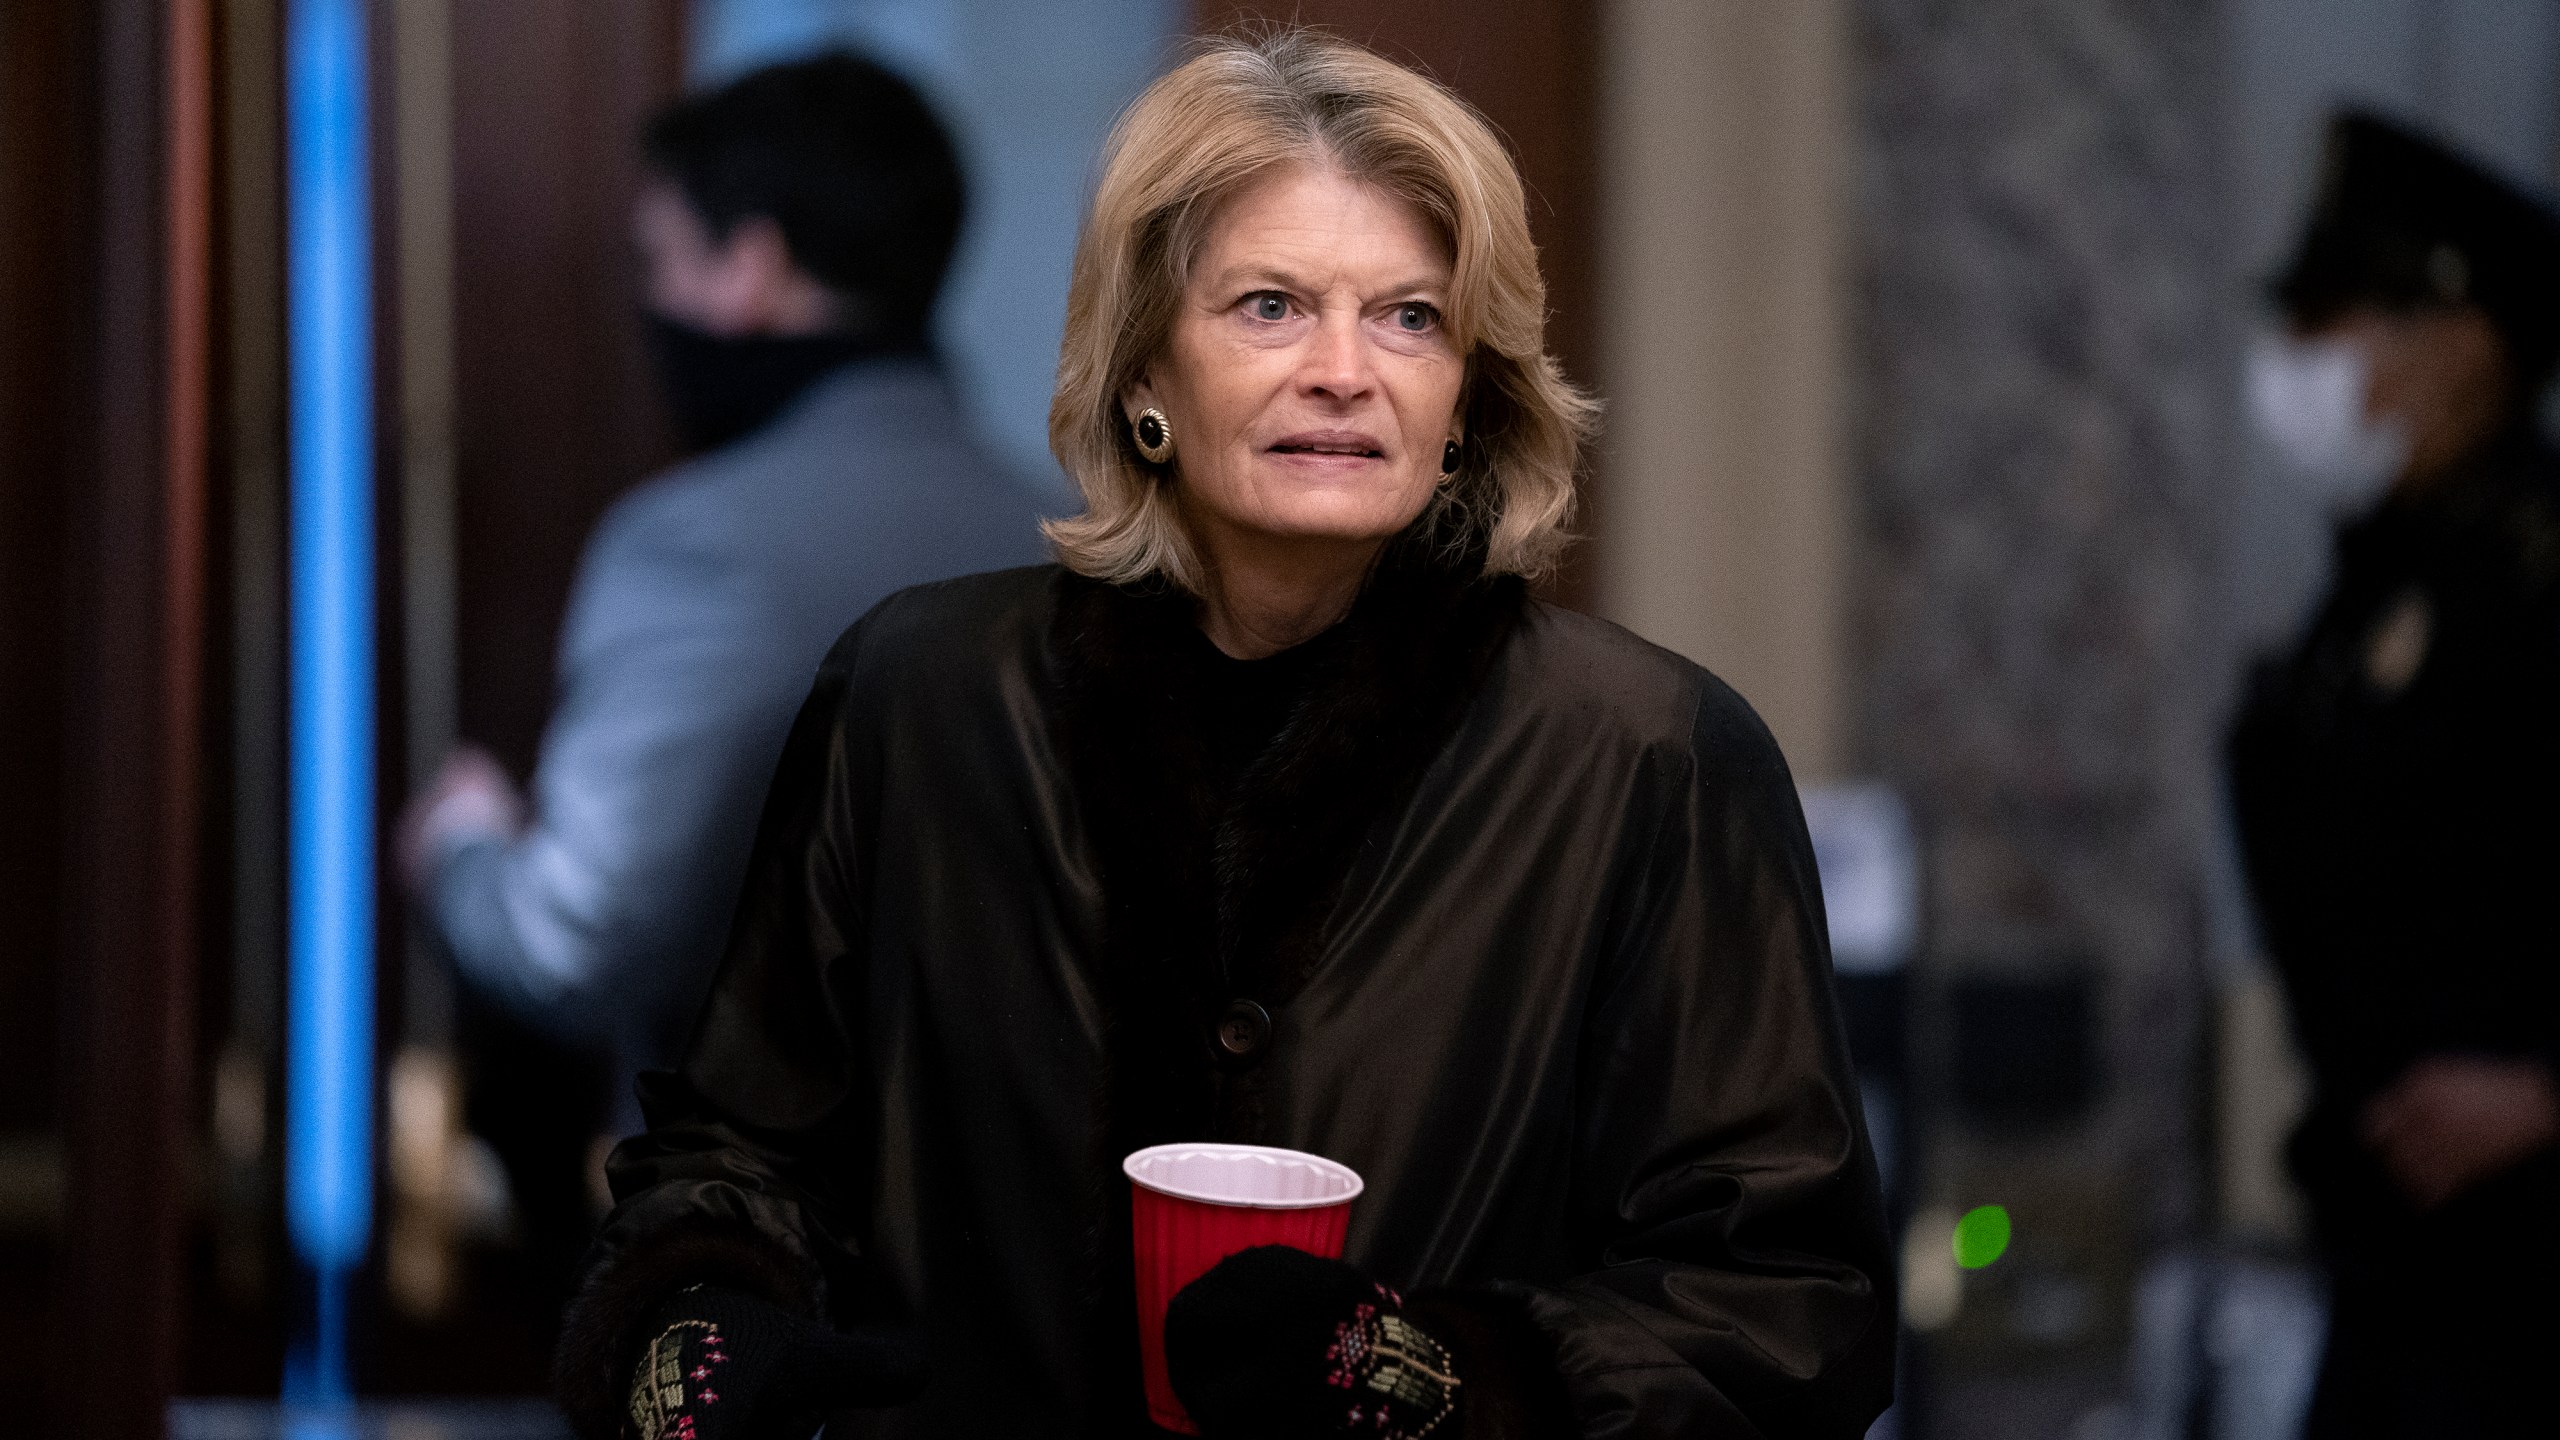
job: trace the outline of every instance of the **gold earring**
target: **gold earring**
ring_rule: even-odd
[[[1173,433],[1168,419],[1160,409],[1151,406],[1142,410],[1133,423],[1132,436],[1140,453],[1150,464],[1163,465],[1172,458],[1174,451]]]

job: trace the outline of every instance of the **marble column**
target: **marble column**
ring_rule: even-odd
[[[2213,0],[1857,0],[1855,36],[1859,114],[1853,587],[1854,745],[1860,764],[1901,788],[1913,805],[1926,849],[1932,980],[2086,956],[2100,978],[2100,1100],[2066,1131],[2021,1139],[1951,1134],[1934,1152],[1939,1202],[1960,1204],[2056,1175],[2119,1214],[2081,1221],[2108,1235],[2112,1267],[2197,1223],[2193,1085],[2202,1001],[2202,894],[2216,790],[2220,708],[2232,662],[2211,610],[2228,446],[2232,295],[2221,253],[2221,38]]]

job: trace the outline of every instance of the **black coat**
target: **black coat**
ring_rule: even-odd
[[[833,1436],[1129,1435],[1142,1433],[1122,1154],[1158,1140],[1212,1138],[1292,1146],[1343,1160],[1365,1176],[1347,1257],[1407,1290],[1435,1288],[1482,1415],[1534,1416],[1542,1388],[1586,1435],[1858,1436],[1888,1400],[1894,1331],[1889,1242],[1833,1000],[1815,870],[1787,768],[1751,709],[1707,673],[1604,623],[1524,599],[1516,581],[1460,583],[1408,557],[1381,567],[1284,728],[1220,805],[1204,743],[1190,605],[1039,568],[968,578],[895,595],[845,635],[823,669],[777,773],[730,948],[682,1073],[643,1086],[653,1128],[613,1157],[614,1210],[563,1344],[563,1395],[584,1426],[610,1425],[638,1310],[677,1279],[719,1277],[848,1318],[913,1314],[929,1334],[936,1378],[919,1403],[841,1422]],[[1226,1056],[1212,1032],[1237,998],[1266,1007],[1272,1026],[1248,1057]]]
[[[2489,449],[2468,471],[2422,502],[2395,498],[2341,531],[2332,586],[2295,651],[2259,671],[2231,740],[2233,798],[2265,943],[2281,972],[2316,1085],[2312,1107],[2294,1145],[2294,1160],[2334,1262],[2501,1288],[2538,1267],[2548,1282],[2560,1226],[2560,1158],[2549,1152],[2423,1219],[2411,1212],[2356,1132],[2365,1105],[2419,1057],[2451,1051],[2560,1059],[2560,609],[2560,461],[2537,441],[2519,435]],[[2425,1322],[2440,1327],[2466,1317],[2439,1312]]]

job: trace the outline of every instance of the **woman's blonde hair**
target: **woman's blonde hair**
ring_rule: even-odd
[[[1445,323],[1465,362],[1462,463],[1434,503],[1461,507],[1484,539],[1488,572],[1534,575],[1548,568],[1568,542],[1578,452],[1597,412],[1544,351],[1545,294],[1517,170],[1487,121],[1439,84],[1347,41],[1295,27],[1209,40],[1194,58],[1155,82],[1120,119],[1105,147],[1103,173],[1075,257],[1049,431],[1053,452],[1082,492],[1086,512],[1044,527],[1063,563],[1081,574],[1121,583],[1157,574],[1198,593],[1202,568],[1181,522],[1171,478],[1139,456],[1119,401],[1166,345],[1189,272],[1221,203],[1258,177],[1287,163],[1316,162],[1403,198],[1440,232],[1453,261]]]

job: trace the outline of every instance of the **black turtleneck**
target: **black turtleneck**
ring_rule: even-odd
[[[1305,695],[1314,669],[1337,644],[1337,630],[1330,630],[1293,647],[1258,659],[1240,659],[1224,654],[1204,635],[1194,630],[1194,660],[1201,686],[1201,712],[1207,726],[1207,758],[1210,780],[1221,803],[1232,796],[1237,780],[1276,738]]]

